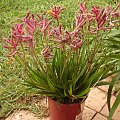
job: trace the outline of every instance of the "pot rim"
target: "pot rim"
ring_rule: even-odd
[[[58,102],[50,97],[47,98],[53,100],[53,101],[59,103],[57,104],[65,105],[69,105],[78,104],[82,103],[80,104],[84,103],[88,96],[87,94],[85,97],[86,98],[81,99],[83,100],[76,103],[70,103],[72,104],[66,103],[62,103]]]

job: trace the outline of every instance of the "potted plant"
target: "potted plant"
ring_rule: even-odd
[[[85,3],[80,3],[78,13],[77,13],[71,29],[67,29],[60,21],[60,14],[64,9],[60,7],[55,7],[47,12],[51,17],[52,15],[53,20],[49,19],[49,21],[44,15],[32,14],[29,11],[24,18],[20,19],[20,23],[16,23],[12,28],[11,37],[10,39],[3,38],[5,43],[4,47],[8,49],[11,52],[7,55],[10,57],[14,57],[21,65],[25,69],[25,73],[28,77],[25,81],[28,86],[39,90],[39,94],[42,94],[48,96],[49,106],[50,120],[74,120],[78,118],[82,119],[80,112],[82,113],[83,108],[85,100],[86,99],[91,88],[96,86],[103,85],[109,85],[111,82],[102,82],[102,78],[103,79],[109,76],[118,72],[115,67],[118,63],[119,59],[113,59],[112,56],[120,52],[120,50],[107,49],[109,48],[105,47],[109,44],[105,41],[110,37],[108,35],[112,29],[116,28],[117,29],[119,25],[119,20],[120,13],[116,11],[120,6],[119,4],[115,9],[112,9],[108,6],[102,9],[98,7],[93,7],[88,11]]]

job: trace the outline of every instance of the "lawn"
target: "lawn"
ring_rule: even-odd
[[[41,111],[40,110],[36,104],[39,101],[35,100],[31,100],[33,97],[39,99],[42,97],[37,94],[37,91],[30,89],[26,88],[24,84],[24,78],[25,76],[23,71],[17,63],[12,59],[6,57],[6,53],[7,53],[2,46],[3,45],[2,40],[3,37],[9,37],[8,35],[10,32],[10,27],[11,27],[13,23],[17,22],[17,18],[23,18],[27,11],[31,11],[33,13],[40,14],[40,16],[43,12],[44,14],[48,15],[48,10],[55,5],[64,7],[65,11],[63,12],[61,17],[61,21],[66,29],[71,29],[71,24],[73,20],[74,22],[74,16],[78,8],[79,7],[75,7],[83,0],[0,0],[0,117],[4,117],[5,116],[11,111],[15,109],[19,109],[23,108],[27,109],[31,109],[32,111],[41,115]],[[87,1],[87,7],[89,8],[90,5],[97,5],[105,6],[109,4],[113,7],[119,0],[85,0],[83,1]],[[17,72],[16,70],[17,67]]]

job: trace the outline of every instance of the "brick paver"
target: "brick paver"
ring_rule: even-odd
[[[92,120],[107,120],[107,117],[105,117],[102,115],[98,113]]]
[[[107,93],[109,86],[107,85],[102,85],[104,86],[99,86],[98,88]],[[108,81],[109,82],[112,78],[107,79],[109,78],[107,78],[101,81]]]
[[[119,105],[113,116],[113,120],[120,120],[120,107]],[[108,117],[108,113],[109,114],[107,105],[107,103],[101,111],[101,115],[102,114]],[[114,95],[113,97],[112,95],[111,101],[111,105],[114,103],[115,99]]]
[[[88,97],[85,103],[85,105],[94,110],[98,112],[101,110],[106,103],[106,94],[102,91],[97,88],[95,88],[90,91],[92,92],[90,92]]]
[[[107,102],[106,104],[101,111],[102,114],[108,117],[109,111],[108,112]],[[111,98],[111,105],[114,103],[115,99],[115,97],[113,95]]]
[[[95,111],[85,106],[84,109],[83,114],[83,118],[82,116],[83,120],[89,120],[93,118],[93,116],[97,113]]]

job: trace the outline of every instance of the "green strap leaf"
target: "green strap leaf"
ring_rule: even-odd
[[[89,87],[87,88],[81,92],[79,93],[81,94],[76,95],[77,98],[81,98],[88,93],[89,93],[90,89]]]
[[[114,86],[117,80],[118,81],[120,78],[120,71],[119,71],[116,76],[116,77],[112,79],[111,83],[113,83],[109,86],[107,98],[108,109],[110,112],[110,108],[111,104],[110,106],[110,100],[112,95],[112,91]]]
[[[100,86],[107,85],[111,85],[112,83],[111,82],[101,81],[102,82],[98,82],[95,86],[95,87]]]

